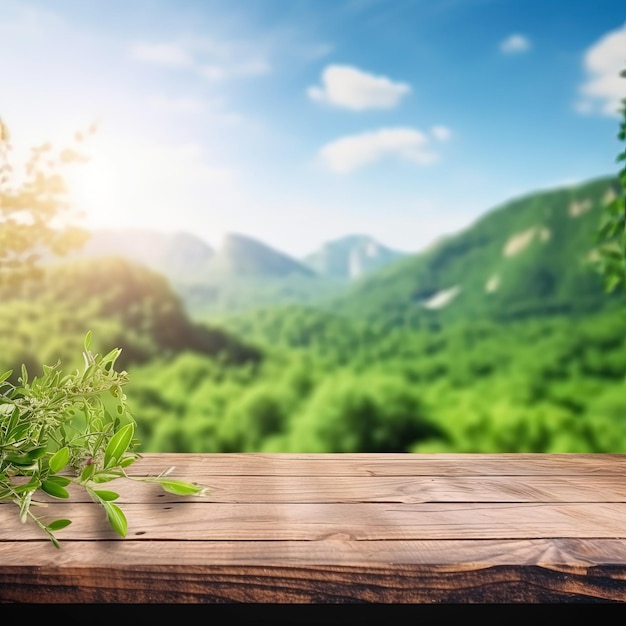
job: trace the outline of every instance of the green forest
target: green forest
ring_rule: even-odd
[[[13,370],[9,380],[17,381],[23,364],[33,377],[58,361],[68,371],[81,366],[84,335],[91,332],[93,349],[101,353],[121,348],[118,365],[129,373],[126,400],[137,422],[136,431],[143,452],[626,452],[626,298],[621,280],[625,174],[609,176],[569,187],[533,193],[490,210],[470,227],[417,254],[389,258],[388,263],[354,280],[325,282],[310,271],[299,276],[276,277],[276,268],[292,267],[283,257],[270,276],[262,272],[261,247],[239,242],[229,273],[211,277],[210,290],[197,270],[193,285],[119,253],[87,257],[59,257],[37,269],[18,255],[52,240],[52,230],[29,243],[21,226],[4,238],[0,280],[0,372]],[[299,285],[288,297],[268,298],[286,285]],[[256,269],[239,280],[232,273],[243,267]],[[15,280],[6,279],[25,267],[30,270]],[[78,248],[85,242],[76,237],[69,243]],[[220,290],[232,297],[230,309]]]
[[[67,368],[77,367],[84,329],[93,328],[94,343],[104,352],[114,345],[122,345],[121,365],[129,371],[130,382],[126,391],[144,451],[210,452],[255,451],[290,452],[626,452],[626,355],[625,312],[618,307],[587,315],[553,315],[504,323],[490,320],[458,322],[428,328],[390,327],[365,321],[359,323],[330,312],[292,306],[242,314],[215,328],[190,321],[163,281],[145,271],[145,293],[138,294],[129,265],[118,261],[107,268],[109,279],[120,291],[106,291],[107,298],[91,294],[77,297],[77,276],[55,276],[57,290],[76,295],[76,300],[59,304],[45,291],[3,301],[4,370],[24,361],[36,373],[38,361],[53,364],[58,357]],[[83,265],[87,286],[97,289],[93,269]]]

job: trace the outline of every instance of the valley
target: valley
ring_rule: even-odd
[[[536,192],[494,208],[468,228],[415,255],[385,250],[371,238],[346,237],[305,260],[292,258],[240,234],[229,237],[220,251],[209,250],[191,234],[159,238],[145,233],[101,233],[76,256],[46,264],[43,282],[3,293],[0,324],[7,339],[0,360],[0,370],[60,361],[70,368],[88,329],[98,352],[122,347],[122,366],[129,371],[128,400],[136,409],[139,436],[146,452],[218,451],[315,452],[626,452],[626,322],[623,295],[606,293],[593,263],[594,240],[601,209],[618,190],[617,181],[609,176],[572,187]],[[366,264],[375,249],[382,251],[377,263]]]

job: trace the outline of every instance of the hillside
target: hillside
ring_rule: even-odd
[[[610,176],[575,186],[534,193],[510,201],[488,212],[467,229],[442,241],[425,252],[402,259],[355,283],[333,303],[333,311],[391,322],[410,321],[417,323],[427,321],[464,320],[487,317],[501,321],[557,313],[571,314],[594,311],[613,302],[604,292],[602,283],[592,266],[594,239],[603,206],[619,191],[618,182]]]
[[[38,369],[42,363],[53,364],[59,359],[65,363],[81,353],[82,342],[87,331],[91,330],[94,338],[93,347],[100,352],[107,352],[115,347],[123,349],[118,363],[121,367],[173,356],[182,352],[189,352],[234,363],[255,362],[261,358],[261,353],[223,330],[195,323],[189,317],[179,297],[175,294],[164,276],[139,264],[117,257],[103,257],[95,259],[83,259],[47,267],[42,280],[28,281],[13,289],[4,289],[0,294],[3,304],[0,313],[0,333],[3,338],[3,349],[0,358],[0,369],[18,368],[22,363]]]

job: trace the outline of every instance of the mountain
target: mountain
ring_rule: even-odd
[[[463,320],[481,318],[504,320],[557,313],[582,313],[606,306],[613,300],[604,292],[601,279],[592,266],[594,239],[601,217],[601,210],[619,191],[619,183],[614,177],[604,177],[573,186],[538,192],[514,199],[490,211],[465,230],[442,240],[425,252],[409,256],[357,281],[333,302],[333,311],[395,323],[410,320]]]
[[[196,236],[182,232],[170,234],[143,229],[103,229],[91,231],[89,239],[79,250],[74,251],[62,259],[73,259],[109,256],[119,256],[139,263],[166,276],[171,282],[178,283],[193,282],[202,278],[208,271],[215,252],[211,246]]]
[[[303,304],[333,309],[337,313],[387,321],[468,319],[478,316],[504,320],[559,312],[570,313],[594,310],[610,302],[590,261],[602,207],[621,190],[615,177],[603,177],[573,186],[535,192],[511,200],[487,212],[467,229],[436,241],[424,252],[408,254],[387,248],[367,235],[350,235],[327,243],[319,250],[299,260],[250,237],[231,233],[224,238],[217,250],[191,234],[167,235],[138,230],[95,232],[85,248],[69,258],[116,254],[140,262],[167,277],[189,312],[196,319],[285,304]]]
[[[298,276],[312,276],[315,272],[310,268],[289,256],[255,239],[243,235],[231,233],[225,236],[209,267],[209,275],[233,278],[242,277],[284,277],[293,275]]]
[[[285,303],[309,303],[332,291],[334,295],[343,284],[330,277],[320,276],[306,264],[253,238],[233,233],[226,235],[216,250],[197,236],[182,232],[169,234],[143,229],[93,230],[84,246],[63,257],[44,257],[45,264],[55,264],[99,258],[116,257],[137,263],[164,276],[168,279],[174,291],[182,298],[189,313],[197,318],[219,313],[245,310]]]
[[[320,249],[304,258],[303,262],[321,275],[337,278],[352,279],[358,278],[377,270],[407,255],[406,253],[391,249],[379,243],[368,235],[351,235],[328,242]]]
[[[318,275],[314,270],[303,263],[257,240],[237,234],[229,234],[223,240],[211,263],[209,270],[201,280],[184,284],[176,283],[175,287],[185,303],[189,312],[194,318],[207,319],[215,316],[291,303],[307,304],[319,302],[327,293],[336,294],[338,289],[343,287],[343,280],[339,286],[334,279]]]
[[[82,247],[59,260],[111,256],[119,256],[138,263],[163,274],[173,283],[191,283],[202,282],[208,277],[232,278],[252,276],[314,275],[315,271],[299,261],[252,238],[237,234],[226,234],[217,250],[197,236],[185,232],[165,233],[142,229],[104,229],[91,231],[89,238]]]
[[[314,270],[297,260],[253,238],[231,233],[224,237],[205,275],[200,280],[174,283],[174,287],[182,298],[190,315],[197,319],[207,319],[244,311],[291,303],[305,304],[319,301],[329,291],[336,295],[335,282],[329,278],[319,276]]]

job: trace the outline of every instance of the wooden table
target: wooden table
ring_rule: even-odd
[[[20,524],[15,504],[0,503],[0,602],[34,603],[285,603],[289,604],[390,603],[400,604],[626,602],[626,454],[222,454],[146,454],[129,469],[135,475],[154,475],[174,464],[173,476],[209,485],[211,492],[207,498],[173,496],[156,485],[124,480],[106,485],[122,494],[118,502],[128,518],[128,535],[122,539],[109,528],[101,508],[76,489],[69,500],[52,500],[42,512],[50,519],[69,517],[74,523],[57,533],[62,548],[58,551],[34,523]]]

